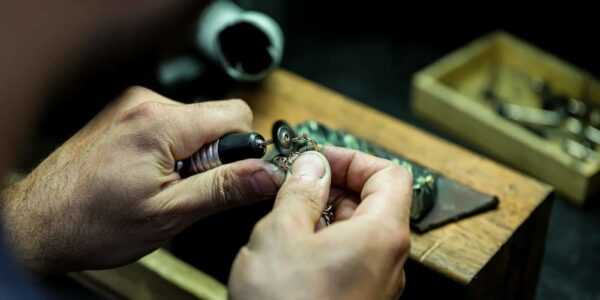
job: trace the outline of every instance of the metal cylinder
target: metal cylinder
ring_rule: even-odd
[[[261,135],[255,132],[247,132],[245,133],[231,133],[223,136],[217,140],[206,145],[190,157],[181,161],[177,161],[175,167],[175,171],[180,173],[184,178],[192,175],[204,172],[222,165],[245,159],[254,158],[261,158],[266,153],[266,147],[269,143],[265,141]]]
[[[217,167],[221,165],[222,163],[219,157],[218,148],[219,140],[217,140],[205,146],[194,154],[191,158],[191,171],[195,174],[203,172]]]
[[[196,35],[196,44],[199,49],[215,62],[221,65],[224,71],[232,78],[239,81],[256,81],[262,79],[280,64],[283,53],[284,40],[282,31],[277,22],[267,15],[256,11],[245,11],[233,2],[228,0],[219,0],[214,2],[205,9],[198,21]]]

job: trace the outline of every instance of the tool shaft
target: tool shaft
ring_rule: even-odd
[[[207,145],[202,148],[189,158],[176,162],[176,169],[183,177],[187,177],[199,173],[215,168],[221,165],[245,159],[254,158],[261,158],[266,152],[266,146],[272,141],[267,141],[259,134],[254,131],[249,133],[232,133],[223,136],[217,140]]]

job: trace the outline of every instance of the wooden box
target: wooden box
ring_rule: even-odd
[[[560,143],[542,138],[526,128],[499,115],[482,93],[499,67],[511,70],[520,76],[542,79],[550,85],[554,91],[572,97],[582,97],[598,106],[600,102],[600,84],[588,74],[504,32],[495,32],[476,41],[444,57],[413,76],[412,109],[415,114],[433,123],[492,157],[513,167],[555,186],[557,190],[578,204],[583,204],[590,195],[597,191],[600,186],[600,156],[594,150],[592,156],[585,160],[575,158],[565,152]],[[513,95],[511,102],[527,101],[527,90],[518,89],[509,92]]]
[[[404,299],[435,299],[441,296],[448,299],[533,299],[542,258],[552,192],[551,187],[419,130],[403,122],[284,70],[277,70],[259,85],[240,90],[233,95],[247,101],[254,113],[254,127],[258,132],[269,133],[274,120],[285,119],[294,125],[309,119],[318,120],[331,128],[344,129],[373,142],[425,167],[432,169],[449,178],[485,193],[496,195],[499,200],[498,208],[442,227],[423,234],[411,234],[410,259],[406,266],[407,284]],[[213,299],[226,299],[226,287],[165,250],[160,250],[131,265],[111,270],[82,272],[72,275],[86,284],[110,295],[141,299],[186,299],[190,298]],[[213,243],[206,246],[220,247]]]

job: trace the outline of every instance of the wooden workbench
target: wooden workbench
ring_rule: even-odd
[[[508,299],[533,299],[543,252],[552,191],[551,187],[424,132],[405,123],[284,70],[278,70],[258,85],[239,90],[233,95],[247,101],[254,113],[254,126],[257,131],[268,133],[275,120],[284,119],[294,125],[309,119],[317,120],[334,129],[344,129],[358,136],[380,145],[410,160],[484,193],[496,195],[500,201],[498,209],[459,221],[421,235],[413,234],[410,259],[406,266],[407,286],[404,298],[426,298],[441,294],[447,299],[463,298]],[[81,279],[110,289],[119,294],[137,298],[136,291],[142,289],[146,296],[163,285],[173,289],[189,289],[189,278],[198,278],[193,291],[185,290],[187,296],[222,300],[224,296],[223,287],[210,280],[205,280],[205,275],[196,270],[185,268],[188,280],[163,268],[159,270],[154,258],[150,256],[138,263],[121,268],[135,271],[126,272],[115,270],[86,272],[75,275]],[[179,271],[185,263],[171,257],[162,250],[159,255],[166,261],[174,261]],[[118,287],[113,282],[126,275],[123,280],[133,283],[128,287]],[[144,284],[142,278],[153,277],[152,284]],[[186,281],[184,285],[173,280]]]

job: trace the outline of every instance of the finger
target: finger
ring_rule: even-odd
[[[243,132],[251,130],[252,120],[252,112],[246,103],[241,100],[228,100],[224,101],[214,101],[176,106],[172,106],[164,111],[169,122],[164,125],[170,140],[170,148],[175,160],[183,159],[189,157],[207,143],[213,142],[223,135],[233,132]]]
[[[324,218],[321,216],[316,226],[315,227],[315,232],[316,232],[323,229],[327,227],[327,224]]]
[[[336,222],[346,220],[351,218],[356,210],[358,206],[359,205],[355,202],[349,199],[343,199],[337,206],[334,213],[335,219]]]
[[[364,185],[361,194],[361,202],[354,213],[353,217],[368,216],[372,216],[395,220],[408,227],[410,206],[412,202],[412,178],[409,172],[402,167],[393,164],[377,172],[370,177]]]
[[[274,218],[286,218],[297,220],[299,228],[307,231],[313,232],[324,208],[329,194],[330,184],[330,175],[329,166],[325,158],[322,154],[312,151],[301,154],[295,161],[284,183],[281,187],[277,195],[272,214]]]
[[[241,100],[212,101],[192,104],[184,104],[167,98],[146,88],[136,86],[128,89],[115,104],[116,108],[123,112],[122,120],[141,119],[144,123],[151,122],[156,126],[149,127],[153,130],[158,130],[165,135],[175,160],[183,159],[189,157],[207,143],[214,141],[223,135],[233,132],[250,131],[252,123],[252,112],[246,103]]]
[[[405,287],[406,279],[404,270],[402,266],[395,268],[395,269],[389,279],[388,284],[385,289],[387,294],[385,298],[390,299],[400,299]]]
[[[114,101],[110,103],[95,117],[90,122],[83,130],[89,130],[95,128],[102,128],[102,126],[97,126],[104,123],[106,119],[115,119],[121,117],[127,120],[127,116],[131,114],[136,114],[135,108],[145,103],[154,103],[175,106],[181,106],[185,104],[170,99],[159,94],[149,89],[139,86],[132,86],[127,89]],[[121,114],[125,114],[124,118]]]
[[[399,278],[396,283],[397,290],[396,291],[396,299],[399,299],[403,292],[406,285],[406,276],[404,270],[404,268],[402,268],[401,271]]]
[[[334,218],[336,222],[348,219],[352,216],[357,207],[360,202],[360,197],[357,193],[351,192],[346,189],[332,187],[330,191],[328,202],[332,204],[334,208]]]
[[[348,189],[355,192],[360,193],[367,180],[375,173],[389,166],[391,162],[387,160],[380,158],[355,150],[337,147],[327,146],[322,149],[322,152],[330,163],[332,174],[332,184],[335,186]]]
[[[334,222],[345,220],[350,218],[358,205],[360,200],[356,194],[348,191],[347,190],[334,187],[331,186],[329,196],[327,201],[327,205],[333,205]],[[321,215],[315,231],[318,231],[327,227],[327,223],[322,215]]]
[[[195,221],[207,215],[229,208],[248,204],[273,197],[285,179],[285,175],[280,169],[265,161],[257,159],[248,159],[229,164],[189,177],[166,188],[157,195],[164,210],[177,214],[194,216],[191,221]]]
[[[387,160],[379,158],[357,151],[335,147],[325,147],[323,151],[331,166],[333,185],[346,188],[359,193],[361,201],[352,216],[369,215],[390,217],[403,223],[407,223],[412,197],[412,178],[409,172],[405,169]]]

